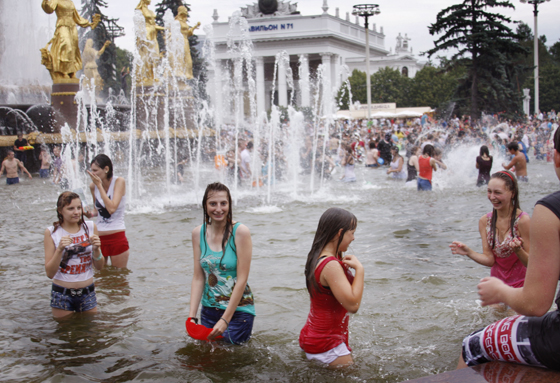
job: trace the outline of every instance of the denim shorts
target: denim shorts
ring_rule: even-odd
[[[69,289],[53,284],[53,289],[51,292],[51,307],[68,311],[83,312],[91,310],[97,306],[96,295],[93,284],[83,289]],[[82,292],[85,290],[89,290],[89,292]],[[56,292],[54,289],[60,290]],[[62,288],[63,292],[59,292]]]
[[[240,311],[236,311],[230,321],[227,329],[222,335],[225,339],[233,344],[241,344],[249,340],[251,336],[254,319],[254,315]],[[220,309],[202,306],[201,315],[201,324],[209,328],[213,328],[223,315],[225,311]]]
[[[430,191],[432,190],[432,185],[430,181],[419,177],[417,179],[417,190]]]

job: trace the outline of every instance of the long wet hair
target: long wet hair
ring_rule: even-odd
[[[107,155],[103,154],[98,154],[98,155],[94,157],[90,164],[90,166],[94,164],[98,166],[102,169],[106,168],[104,167],[109,167],[109,171],[107,173],[107,180],[111,180],[113,176],[113,165],[111,160]]]
[[[484,154],[485,155],[490,158],[492,158],[492,156],[490,155],[488,147],[486,145],[482,145],[480,148],[480,150],[479,154],[481,158]]]
[[[520,210],[519,195],[518,183],[516,178],[510,171],[504,170],[492,174],[491,179],[500,179],[504,181],[507,189],[513,194],[511,200],[513,207],[511,214],[510,221],[510,231],[513,237],[514,230],[514,226],[517,216],[517,211]],[[492,245],[492,249],[496,248],[495,247],[496,241],[496,231],[497,213],[496,209],[493,209],[491,223]]]
[[[346,210],[334,207],[326,210],[320,218],[311,249],[308,256],[305,268],[306,284],[308,291],[312,297],[319,289],[319,285],[316,280],[315,276],[315,272],[321,253],[328,243],[334,239],[338,233],[341,228],[342,230],[336,248],[336,257],[341,260],[342,256],[339,250],[339,246],[343,239],[344,235],[347,231],[356,229],[357,225],[357,219],[353,214]]]
[[[224,191],[226,192],[229,206],[228,211],[226,218],[226,223],[224,232],[222,240],[222,250],[223,248],[222,256],[220,260],[220,268],[224,257],[229,237],[233,231],[232,206],[232,201],[231,194],[229,188],[225,185],[219,182],[216,182],[208,185],[205,191],[202,202],[204,221],[205,222],[203,235],[204,237],[204,245],[207,246],[206,237],[207,231],[207,227],[212,224],[211,219],[207,211],[207,202],[210,197],[211,192],[212,193]],[[235,247],[232,247],[234,251],[236,251]],[[201,256],[202,254],[205,252],[201,252]]]
[[[66,191],[59,195],[57,202],[57,215],[58,221],[54,222],[53,225],[54,226],[53,233],[63,224],[64,220],[63,216],[61,212],[64,207],[70,205],[74,199],[79,199],[80,201],[80,196],[74,192]],[[87,225],[85,225],[83,210],[82,211],[81,217],[78,223],[79,226],[83,226],[87,234],[88,232]]]

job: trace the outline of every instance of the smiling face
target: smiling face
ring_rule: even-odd
[[[210,218],[212,222],[220,222],[226,220],[230,208],[229,204],[228,195],[226,191],[216,191],[210,193],[206,202],[206,212]]]
[[[489,201],[493,204],[494,209],[499,210],[509,210],[512,205],[513,195],[512,191],[508,190],[505,182],[501,179],[497,178],[493,178],[488,182],[487,194]]]
[[[64,223],[79,223],[82,217],[82,204],[80,198],[75,198],[67,205],[62,207],[58,212],[62,215]]]

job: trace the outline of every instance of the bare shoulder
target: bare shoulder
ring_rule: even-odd
[[[479,220],[479,223],[482,224],[486,225],[487,223],[490,218],[487,214],[483,214]]]
[[[115,185],[125,185],[125,181],[123,177],[118,177],[115,182]]]
[[[199,238],[201,230],[202,225],[199,225],[193,229],[192,234],[193,239],[198,238]]]
[[[524,214],[519,217],[519,224],[530,224],[530,218],[529,214]]]
[[[44,232],[45,237],[46,236],[50,236],[51,234],[50,230],[48,229],[50,228],[46,228]]]
[[[236,231],[236,237],[245,238],[250,237],[251,235],[249,228],[245,225],[240,223]]]
[[[94,193],[95,186],[93,182],[91,183],[90,183],[89,187],[92,194]]]

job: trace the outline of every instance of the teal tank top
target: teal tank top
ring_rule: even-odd
[[[201,254],[200,263],[204,271],[206,281],[202,297],[202,305],[206,307],[211,307],[226,310],[237,279],[237,258],[235,242],[235,234],[240,223],[236,223],[233,228],[232,233],[226,245],[226,250],[222,260],[223,251],[212,251],[208,245],[205,234],[206,230],[206,224],[202,225],[200,233],[200,246]],[[254,300],[253,295],[248,283],[247,284],[236,310],[255,315]]]

